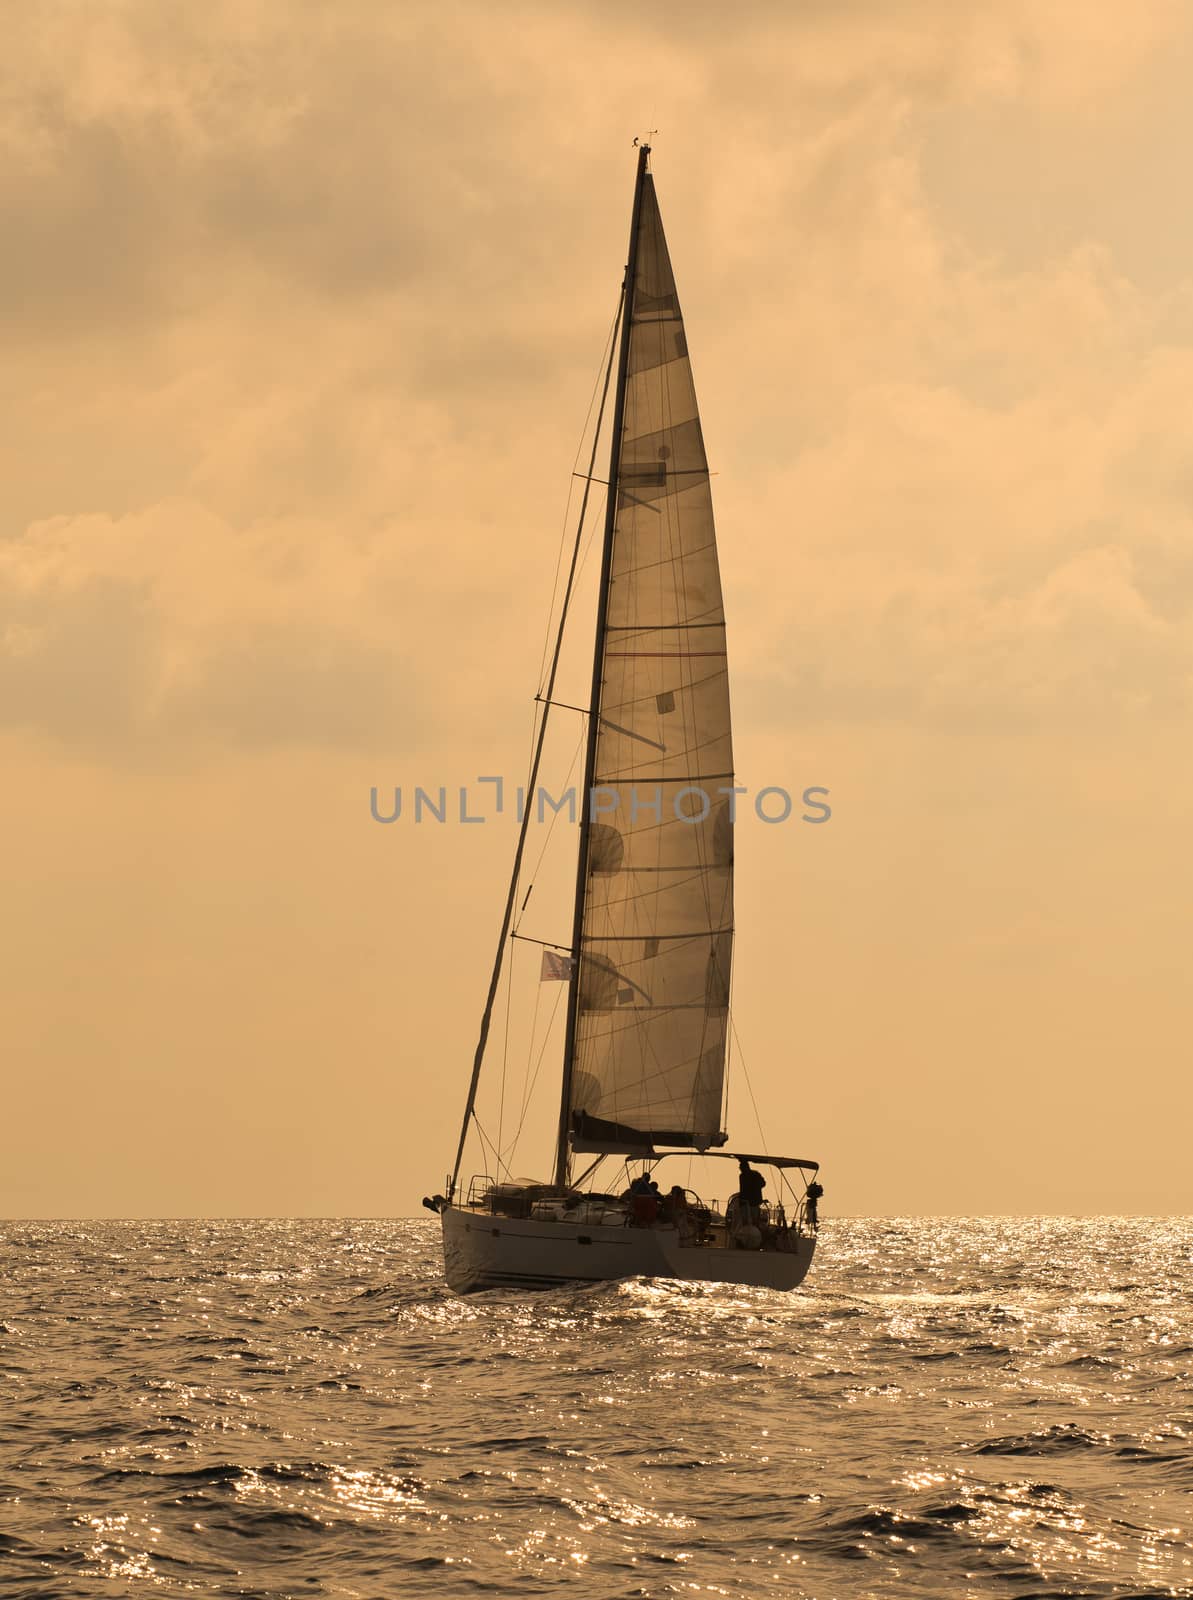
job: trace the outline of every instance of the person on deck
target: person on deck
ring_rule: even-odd
[[[638,1226],[651,1226],[657,1219],[660,1191],[649,1170],[645,1170],[630,1184],[629,1195],[632,1223]]]
[[[686,1244],[694,1238],[696,1233],[696,1220],[689,1205],[686,1192],[681,1185],[673,1185],[663,1203],[663,1214],[665,1219],[675,1226],[681,1244]]]
[[[746,1158],[739,1157],[739,1196],[740,1220],[745,1223],[751,1223],[757,1225],[760,1221],[760,1209],[763,1203],[763,1191],[766,1186],[766,1181],[762,1174],[753,1169]]]
[[[818,1229],[818,1203],[824,1192],[823,1187],[818,1181],[813,1180],[806,1188],[806,1212],[808,1223],[813,1230]]]

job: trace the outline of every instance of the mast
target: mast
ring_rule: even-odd
[[[569,1114],[576,1045],[576,1030],[580,989],[580,968],[591,821],[591,799],[599,728],[611,564],[617,514],[619,474],[642,199],[650,147],[645,142],[639,146],[629,244],[622,299],[622,318],[612,428],[605,522],[596,619],[593,674],[590,699],[580,817],[576,884],[561,1099],[554,1180],[558,1187],[566,1186],[569,1161]]]

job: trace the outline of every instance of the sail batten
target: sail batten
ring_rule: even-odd
[[[708,469],[684,324],[652,180],[645,173],[637,213],[619,447],[613,481],[613,522],[599,640],[600,697],[590,785],[602,797],[587,838],[569,1080],[569,1119],[576,1148],[676,1145],[701,1149],[720,1145],[733,923],[732,788],[734,781],[724,620]]]

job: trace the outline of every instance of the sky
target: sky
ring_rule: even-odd
[[[477,825],[373,821],[369,793],[521,777],[573,467],[621,282],[637,136],[655,129],[653,167],[684,310],[713,478],[728,623],[739,783],[829,790],[830,822],[739,825],[734,1010],[741,1052],[729,1095],[732,1142],[820,1159],[828,1214],[1190,1212],[1189,1181],[1193,562],[1193,229],[1183,176],[1193,132],[1193,13],[1165,0],[1119,9],[1048,0],[960,8],[951,0],[804,0],[792,6],[298,3],[47,2],[10,15],[0,87],[0,305],[6,359],[0,367],[0,1008],[7,1117],[0,1216],[407,1215],[450,1167],[515,835],[508,815]],[[535,894],[541,937],[567,939],[565,868]],[[549,1093],[512,1161],[531,1175],[548,1169]],[[503,1056],[513,1106],[530,1057]],[[560,698],[585,697],[580,649]]]

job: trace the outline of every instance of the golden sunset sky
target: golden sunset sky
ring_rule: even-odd
[[[829,789],[829,824],[739,825],[735,1019],[770,1148],[821,1159],[829,1213],[1189,1211],[1193,613],[1193,213],[1185,190],[1193,129],[1193,10],[1161,0],[1121,8],[1066,0],[809,0],[783,5],[47,2],[8,11],[1,105],[0,741],[3,860],[0,979],[5,1101],[2,1215],[407,1214],[450,1165],[514,838],[509,817],[476,827],[372,821],[368,791],[521,777],[570,476],[624,265],[637,134],[655,128],[653,167],[687,323],[718,512],[740,784]],[[748,1092],[733,1080],[733,1143],[758,1145]],[[534,931],[566,941],[571,913],[561,896]],[[515,1162],[532,1176],[550,1165],[540,1141]],[[560,697],[587,696],[578,662]]]

